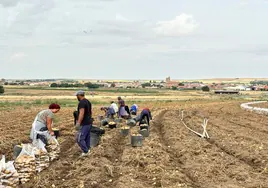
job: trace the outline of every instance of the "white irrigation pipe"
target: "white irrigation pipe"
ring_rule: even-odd
[[[203,138],[210,138],[207,132],[206,128],[208,123],[208,119],[206,118],[205,117],[204,122],[202,125],[203,129],[204,129],[203,134]]]
[[[249,106],[251,105],[265,103],[268,101],[255,101],[257,102],[253,102],[245,103],[241,104],[241,108],[246,110],[249,111],[254,112],[260,114],[264,114],[268,115],[268,108],[262,108]]]
[[[184,111],[182,111],[182,115],[181,120],[185,127],[192,132],[203,138],[210,138],[208,134],[206,129],[208,121],[208,120],[209,119],[205,118],[203,123],[202,126],[204,130],[203,129],[203,134],[197,132],[188,127],[184,121],[183,122],[184,115]]]

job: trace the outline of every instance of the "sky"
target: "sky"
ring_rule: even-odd
[[[168,76],[175,79],[234,78],[255,78],[268,77],[268,26],[267,22],[268,14],[268,0],[149,0],[17,0],[0,0],[0,78],[13,79],[55,78],[90,79],[163,79]]]

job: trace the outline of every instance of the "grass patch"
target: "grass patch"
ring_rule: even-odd
[[[95,89],[92,91],[97,92],[103,92],[107,93],[111,92],[112,93],[118,93],[120,94],[125,93],[140,94],[157,94],[161,92],[159,90],[143,89],[134,88],[128,89],[121,88],[117,89],[114,88],[110,89],[105,89],[99,88],[101,89]]]
[[[83,90],[88,92],[112,93],[117,93],[121,94],[125,93],[130,94],[128,93],[139,94],[156,94],[163,93],[164,89],[160,90],[154,89],[150,89],[132,88],[128,89],[124,88],[104,88],[90,89],[86,87],[74,88],[60,88],[42,87],[37,87],[25,86],[21,86],[19,87],[8,87],[9,90],[19,90],[17,89],[24,90],[45,90],[64,91],[72,91]],[[23,95],[23,93],[15,93],[13,92],[9,95]]]
[[[26,103],[23,101],[11,101],[13,102],[9,101],[0,101],[0,107],[7,107],[18,106],[22,106],[22,105]]]
[[[3,108],[21,106],[25,108],[23,109],[30,109],[32,105],[33,106],[48,106],[53,103],[57,103],[58,104],[62,106],[60,107],[77,107],[78,103],[79,102],[75,100],[61,99],[46,99],[42,100],[38,99],[39,100],[29,101],[0,101],[0,108]],[[109,104],[109,102],[93,100],[91,100],[92,105],[100,105]]]

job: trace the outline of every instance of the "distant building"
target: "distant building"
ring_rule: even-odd
[[[247,87],[242,85],[238,85],[240,86],[228,87],[225,89],[229,90],[242,91],[246,91],[246,89]]]
[[[171,79],[172,78],[168,77],[166,79],[165,87],[167,88],[178,87],[179,86],[179,82],[175,81],[171,81]]]
[[[3,85],[6,81],[6,80],[2,78],[0,81],[0,85]]]
[[[170,82],[171,80],[170,76],[169,78],[168,76],[166,79],[166,82]]]

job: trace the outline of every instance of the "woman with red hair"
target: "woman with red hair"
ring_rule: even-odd
[[[43,110],[37,114],[37,115],[32,125],[32,128],[30,137],[33,141],[37,141],[35,140],[39,139],[46,145],[47,145],[48,137],[50,136],[54,136],[54,132],[52,129],[53,122],[54,116],[55,113],[59,112],[60,108],[61,108],[60,105],[54,103],[49,106],[49,109]]]

